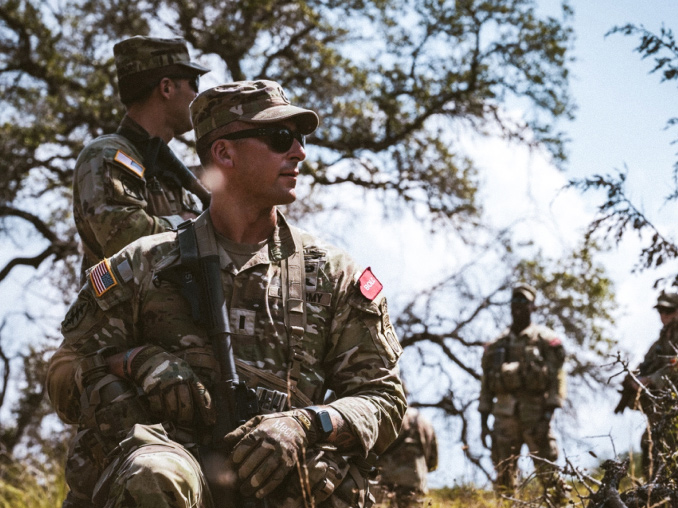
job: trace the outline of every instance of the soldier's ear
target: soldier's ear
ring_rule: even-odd
[[[175,85],[169,77],[165,77],[159,82],[158,87],[161,95],[165,98],[169,98],[171,92],[171,88]]]
[[[212,161],[220,167],[233,167],[233,162],[232,143],[227,140],[222,139],[218,139],[212,144],[211,149]]]

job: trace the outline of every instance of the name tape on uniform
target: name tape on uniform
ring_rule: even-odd
[[[384,287],[378,280],[372,272],[370,266],[364,270],[364,271],[359,278],[359,281],[361,294],[370,300],[374,300]]]

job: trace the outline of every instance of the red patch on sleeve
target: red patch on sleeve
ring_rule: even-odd
[[[556,347],[562,345],[562,343],[560,339],[558,338],[554,338],[549,341],[549,345],[552,347]]]
[[[371,267],[367,267],[364,271],[359,278],[360,290],[361,294],[371,301],[375,299],[378,294],[380,293],[383,288],[383,286],[374,275],[371,271]]]

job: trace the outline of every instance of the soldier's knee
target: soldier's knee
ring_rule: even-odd
[[[173,453],[140,454],[136,459],[133,466],[125,476],[125,488],[130,496],[137,501],[135,507],[160,507],[177,508],[199,506],[203,495],[202,482],[200,476],[200,472],[195,470],[194,464],[190,463],[186,458]]]

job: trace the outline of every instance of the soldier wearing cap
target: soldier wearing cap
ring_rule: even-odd
[[[641,410],[648,417],[650,431],[646,430],[641,439],[642,463],[644,473],[648,482],[668,456],[674,453],[678,442],[674,425],[667,425],[663,419],[675,405],[675,393],[670,389],[678,384],[678,309],[678,290],[671,288],[661,291],[655,305],[663,326],[658,339],[652,344],[641,363],[632,373],[627,375],[622,384],[622,397],[614,413],[622,413],[626,407]]]
[[[294,201],[298,166],[306,158],[305,137],[316,129],[319,119],[314,112],[291,105],[278,83],[264,80],[228,83],[201,93],[190,106],[200,159],[213,182],[210,208],[176,231],[140,238],[89,271],[87,282],[61,324],[64,340],[48,365],[47,393],[59,415],[66,423],[78,423],[94,435],[90,449],[100,467],[93,498],[94,506],[179,507],[239,506],[258,498],[271,507],[296,507],[315,502],[315,507],[369,507],[373,499],[369,491],[365,457],[383,452],[396,437],[407,405],[396,364],[402,351],[390,320],[381,285],[370,269],[361,269],[346,253],[289,224],[276,206]],[[258,393],[261,413],[222,438],[213,436],[214,409],[211,395],[220,371],[208,331],[194,320],[190,301],[181,296],[180,279],[169,277],[198,256],[219,260],[225,307],[238,376]],[[230,452],[224,456],[204,451],[222,445]],[[322,404],[330,389],[337,397],[330,404]],[[183,240],[194,233],[197,251]]]
[[[171,229],[188,218],[195,217],[200,207],[194,197],[186,192],[188,185],[205,200],[208,194],[166,144],[173,138],[192,130],[189,105],[198,93],[198,80],[208,69],[190,60],[185,40],[178,38],[167,39],[136,36],[117,43],[114,48],[120,98],[127,111],[116,133],[98,137],[83,149],[77,160],[73,179],[74,217],[84,252],[81,273],[104,258],[110,256],[135,239]]]
[[[486,346],[482,359],[482,382],[478,408],[481,415],[482,437],[483,444],[487,446],[487,438],[491,436],[491,454],[496,473],[495,486],[497,493],[511,495],[515,488],[518,458],[523,444],[527,444],[530,452],[535,456],[535,468],[544,486],[556,502],[564,500],[566,487],[553,468],[539,458],[552,462],[558,458],[557,444],[550,427],[554,409],[561,407],[565,396],[564,351],[561,341],[551,329],[530,322],[537,291],[530,285],[521,283],[513,287],[511,305],[512,325],[494,341]],[[489,428],[488,420],[490,413],[494,418],[493,429]]]

